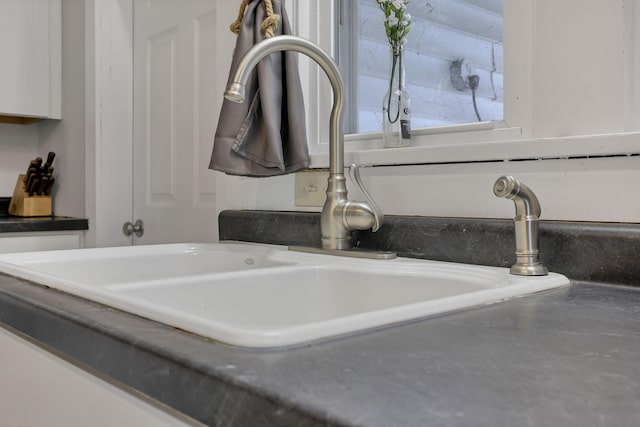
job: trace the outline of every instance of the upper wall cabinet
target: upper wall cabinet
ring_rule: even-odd
[[[0,0],[0,56],[2,65],[0,67],[0,122],[26,123],[42,118],[61,119],[61,0]]]

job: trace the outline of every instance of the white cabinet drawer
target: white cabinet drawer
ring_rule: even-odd
[[[0,253],[27,252],[44,250],[75,249],[84,247],[84,231],[68,231],[66,232],[40,232],[18,233],[0,233]]]

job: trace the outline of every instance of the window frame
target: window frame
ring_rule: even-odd
[[[625,79],[625,133],[608,134],[605,143],[599,135],[582,135],[533,138],[534,95],[534,27],[535,15],[534,0],[523,0],[516,2],[504,1],[504,117],[502,121],[475,123],[418,129],[413,130],[414,147],[383,149],[381,132],[345,135],[345,161],[368,165],[394,165],[513,160],[525,159],[581,157],[640,153],[640,144],[638,140],[640,87],[633,76],[640,67],[640,31],[635,29],[635,23],[640,21],[640,8],[635,0],[625,0],[625,50],[626,54]],[[311,168],[328,168],[328,125],[332,97],[322,95],[331,93],[331,89],[320,68],[301,58],[301,74],[305,95]],[[303,2],[285,0],[296,33],[315,42],[335,56],[337,43],[335,27],[340,0],[310,0]],[[327,24],[332,30],[327,32]]]

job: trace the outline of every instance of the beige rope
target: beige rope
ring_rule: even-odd
[[[269,38],[274,36],[280,20],[280,16],[274,13],[272,0],[263,0],[267,16],[263,22],[261,27],[265,34],[265,37]],[[238,15],[235,21],[230,25],[230,29],[233,33],[238,34],[240,30],[242,20],[250,0],[243,0],[243,1],[240,7]]]
[[[235,21],[230,25],[230,29],[233,33],[238,34],[240,30],[241,22],[244,16],[244,14],[249,2],[249,0],[243,0],[240,7],[238,15]]]
[[[278,26],[280,20],[280,16],[274,13],[272,1],[270,0],[263,0],[266,10],[267,16],[263,22],[261,27],[265,34],[267,38],[273,37]]]

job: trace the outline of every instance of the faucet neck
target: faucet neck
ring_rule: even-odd
[[[229,83],[225,98],[235,102],[245,102],[245,86],[253,70],[261,60],[272,53],[280,51],[295,51],[306,55],[318,64],[326,74],[332,87],[333,97],[333,105],[330,117],[330,173],[327,185],[326,197],[321,216],[322,245],[324,249],[335,250],[345,250],[351,248],[351,231],[357,229],[362,230],[371,228],[375,231],[381,226],[383,218],[374,203],[354,202],[348,200],[346,181],[344,174],[344,147],[343,124],[345,99],[344,98],[344,83],[338,67],[329,55],[318,46],[307,40],[292,36],[276,36],[263,41],[248,51],[239,62],[236,70]]]
[[[330,174],[335,175],[344,175],[344,145],[343,128],[345,100],[344,95],[344,82],[337,66],[330,56],[321,48],[308,40],[293,36],[283,35],[266,39],[259,44],[260,48],[251,49],[241,60],[231,80],[232,83],[238,83],[243,86],[248,80],[251,72],[262,59],[273,53],[281,51],[296,51],[309,57],[320,66],[327,76],[332,87],[333,97],[333,105],[330,117]]]

